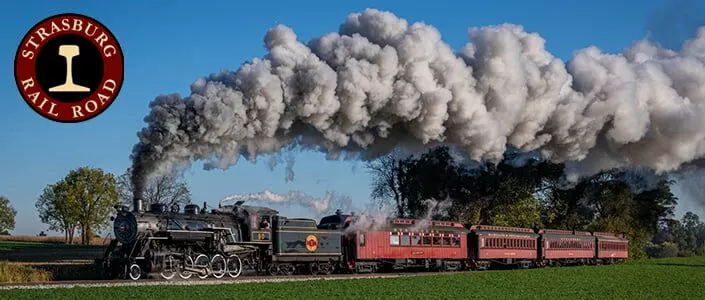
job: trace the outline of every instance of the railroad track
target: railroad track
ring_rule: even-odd
[[[0,290],[17,289],[35,289],[58,288],[89,287],[142,286],[169,285],[206,285],[229,284],[257,283],[274,282],[288,282],[299,281],[322,280],[360,279],[379,278],[388,278],[448,275],[466,273],[470,271],[465,271],[461,272],[430,272],[408,273],[384,273],[362,274],[343,274],[308,276],[304,275],[298,276],[251,276],[239,277],[235,279],[221,279],[209,278],[202,280],[175,280],[153,279],[145,279],[136,281],[130,280],[87,280],[65,281],[32,282],[26,283],[6,283],[0,284]]]

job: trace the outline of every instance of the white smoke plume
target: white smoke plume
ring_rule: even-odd
[[[614,168],[645,167],[660,173],[677,170],[681,165],[705,156],[705,26],[677,51],[662,48],[646,40],[637,42],[620,53],[604,53],[594,46],[582,49],[566,64],[545,49],[545,40],[538,34],[524,31],[521,26],[510,24],[473,28],[468,31],[470,42],[457,54],[442,39],[438,29],[423,23],[409,23],[389,12],[369,9],[350,14],[337,32],[329,33],[304,44],[289,27],[279,25],[269,30],[263,39],[269,54],[244,64],[236,71],[225,71],[199,79],[192,84],[190,96],[184,98],[175,94],[158,96],[150,105],[151,109],[132,154],[135,194],[139,195],[146,179],[197,160],[207,160],[206,167],[226,169],[236,164],[240,155],[252,161],[261,155],[296,149],[311,149],[326,153],[328,159],[374,159],[397,148],[421,150],[435,144],[448,144],[463,150],[473,160],[499,161],[509,145],[525,152],[535,151],[551,161],[567,162],[570,179]]]
[[[358,213],[355,213],[355,220],[349,227],[345,229],[345,233],[360,231],[363,232],[376,230],[388,225],[389,219],[395,217],[396,211],[393,205],[376,206],[372,204],[368,204],[366,208]]]
[[[440,216],[448,216],[448,210],[452,205],[452,199],[447,199],[442,201],[438,201],[433,199],[428,199],[423,201],[423,202],[426,207],[426,211],[423,218],[417,219],[415,225],[409,230],[414,231],[424,230],[430,227],[433,220]]]
[[[356,213],[355,220],[345,231],[350,232],[360,231],[364,232],[377,230],[381,228],[389,225],[390,219],[396,218],[397,211],[393,205],[387,205],[377,206],[370,204],[359,214]],[[439,201],[432,199],[428,199],[421,202],[426,206],[424,216],[420,219],[416,219],[416,224],[409,229],[415,231],[423,230],[429,228],[433,220],[440,216],[447,216],[452,203],[450,199]]]
[[[335,203],[339,207],[349,206],[351,202],[349,197],[335,194],[337,193],[327,192],[325,196],[321,198],[318,198],[311,196],[299,191],[290,191],[285,194],[280,194],[265,190],[265,191],[257,193],[236,194],[225,197],[221,202],[242,201],[253,201],[270,204],[296,204],[302,207],[310,209],[314,212],[319,215],[326,213],[330,213],[331,203]]]

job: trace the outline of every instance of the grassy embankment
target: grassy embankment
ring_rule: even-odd
[[[27,282],[48,281],[52,279],[52,274],[48,271],[17,264],[13,264],[6,262],[0,262],[0,283],[22,283]]]
[[[91,299],[287,299],[307,299],[311,298],[332,299],[464,299],[621,299],[705,299],[705,257],[691,257],[637,261],[620,265],[569,267],[477,272],[438,276],[427,276],[404,278],[343,280],[327,281],[321,280],[300,282],[236,284],[232,285],[164,286],[143,286],[133,287],[45,289],[0,291],[0,299],[74,299],[83,295],[90,295]]]

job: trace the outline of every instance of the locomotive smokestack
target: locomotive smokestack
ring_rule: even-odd
[[[141,198],[142,197],[136,196],[133,199],[133,211],[136,212],[142,212],[143,210],[143,202]]]

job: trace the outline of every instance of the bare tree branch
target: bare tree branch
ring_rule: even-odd
[[[146,206],[156,203],[165,204],[168,208],[174,204],[184,205],[191,202],[191,194],[189,189],[183,178],[183,174],[179,173],[174,173],[152,179],[148,184],[143,194],[143,201]],[[130,174],[131,170],[128,168],[125,173],[118,178],[118,189],[121,203],[128,206],[132,206],[133,194],[133,188],[130,179]]]

